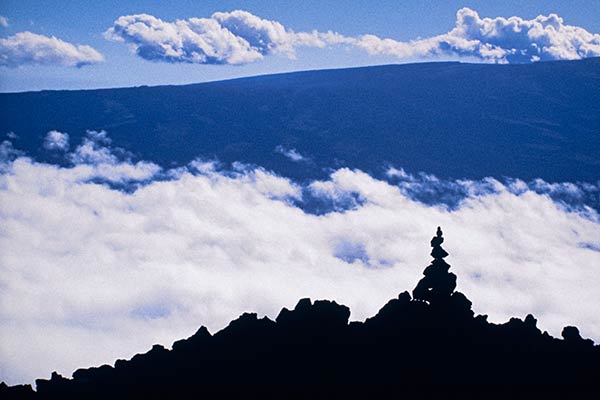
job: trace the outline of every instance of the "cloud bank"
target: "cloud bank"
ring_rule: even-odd
[[[78,67],[102,62],[104,59],[102,55],[92,47],[85,45],[75,45],[64,41],[55,37],[49,37],[33,33],[27,31],[21,32],[7,38],[0,38],[0,66],[13,67],[24,65],[58,65],[72,67]]]
[[[490,179],[495,190],[488,190],[485,183],[472,182],[461,184],[472,188],[456,207],[430,205],[416,199],[404,186],[378,180],[358,170],[341,169],[332,173],[329,179],[302,186],[264,170],[238,165],[232,170],[222,170],[217,163],[198,160],[187,167],[166,171],[151,163],[133,162],[111,147],[105,133],[90,131],[84,141],[65,157],[73,161],[69,168],[35,162],[8,146],[0,181],[0,326],[0,378],[11,383],[30,381],[55,369],[68,376],[77,367],[108,363],[148,349],[154,343],[171,344],[174,340],[191,335],[203,323],[213,332],[246,310],[275,318],[281,307],[291,307],[302,297],[334,299],[351,307],[353,320],[373,315],[388,299],[414,287],[429,259],[429,240],[438,224],[444,228],[449,261],[458,277],[458,288],[474,302],[476,312],[489,314],[490,320],[498,322],[532,313],[539,319],[539,326],[557,336],[564,325],[577,324],[585,335],[600,340],[600,317],[598,313],[600,277],[600,223],[594,210],[572,211],[524,185],[517,190]],[[321,215],[308,214],[296,205],[308,196],[347,205]],[[397,169],[391,170],[402,182],[425,185],[424,181]],[[134,190],[120,190],[118,184],[134,184]]]
[[[168,22],[147,14],[128,15],[118,18],[104,34],[108,39],[127,43],[137,55],[147,60],[204,64],[244,64],[253,62],[271,54],[281,54],[290,58],[295,58],[295,49],[302,46],[323,48],[329,45],[342,45],[360,49],[372,55],[382,55],[396,57],[400,59],[429,58],[433,59],[462,57],[492,63],[519,63],[554,60],[572,60],[600,56],[600,35],[591,33],[580,27],[565,24],[556,13],[527,20],[516,16],[510,17],[481,18],[475,10],[464,8],[457,11],[456,25],[451,31],[437,36],[406,42],[367,34],[356,37],[349,37],[333,32],[294,32],[276,21],[266,20],[242,10],[215,13],[209,18],[193,18]]]

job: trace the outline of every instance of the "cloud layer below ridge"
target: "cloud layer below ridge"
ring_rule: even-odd
[[[452,270],[458,275],[458,288],[473,301],[476,313],[487,313],[495,323],[533,312],[542,328],[557,336],[565,324],[579,325],[584,335],[600,340],[600,319],[596,309],[599,302],[600,226],[597,213],[591,210],[569,211],[547,196],[522,185],[518,190],[495,181],[460,184],[471,189],[455,207],[428,205],[414,198],[422,182],[395,168],[388,172],[405,183],[397,186],[355,170],[339,169],[328,180],[314,182],[304,187],[264,170],[238,165],[234,171],[220,171],[214,163],[197,161],[184,168],[166,171],[151,163],[133,162],[111,148],[106,133],[90,131],[82,143],[64,156],[73,162],[70,168],[38,163],[12,150],[0,176],[0,319],[0,378],[12,383],[29,381],[55,370],[68,375],[76,368],[107,363],[147,350],[154,342],[167,345],[206,324],[213,333],[246,310],[275,317],[282,306],[291,307],[302,297],[334,299],[351,307],[353,320],[371,316],[389,299],[413,288],[430,259],[429,240],[439,224],[443,227]],[[321,215],[308,214],[296,205],[306,195],[344,205]],[[125,192],[113,186],[128,184],[138,187]]]

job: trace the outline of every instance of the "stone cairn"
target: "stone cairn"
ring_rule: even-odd
[[[428,267],[423,272],[424,276],[418,283],[413,292],[413,299],[427,302],[431,304],[443,302],[449,300],[456,287],[456,275],[449,272],[450,265],[443,259],[449,255],[441,246],[444,241],[442,230],[438,226],[436,234],[431,241],[432,250],[431,255],[434,259]]]

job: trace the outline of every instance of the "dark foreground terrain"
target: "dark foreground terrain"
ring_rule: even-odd
[[[348,322],[350,309],[329,301],[300,300],[293,310],[283,309],[275,321],[248,313],[231,322],[228,327],[212,336],[203,326],[191,337],[174,343],[171,351],[157,344],[148,353],[135,355],[131,360],[117,360],[114,365],[76,370],[70,380],[54,372],[50,380],[37,379],[35,393],[30,386],[0,387],[2,398],[78,399],[103,398],[276,398],[304,397],[309,398],[367,398],[387,392],[397,398],[417,394],[422,398],[441,390],[448,394],[473,394],[480,398],[503,396],[513,398],[525,396],[551,398],[558,395],[574,398],[595,393],[600,389],[600,346],[595,346],[591,340],[581,338],[576,327],[565,327],[561,339],[554,338],[536,328],[536,319],[529,314],[524,320],[513,318],[506,323],[498,325],[487,322],[485,315],[474,316],[470,300],[456,290],[456,277],[443,259],[448,255],[441,246],[443,239],[440,228],[431,242],[433,262],[425,269],[423,277],[411,294],[404,292],[390,301],[373,317],[363,322]]]

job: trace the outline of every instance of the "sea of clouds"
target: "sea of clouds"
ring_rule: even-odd
[[[55,370],[68,376],[77,368],[108,363],[148,350],[155,342],[169,347],[172,341],[192,335],[202,324],[214,333],[246,310],[274,318],[282,307],[293,307],[300,298],[332,299],[351,307],[351,320],[361,320],[372,315],[391,298],[414,287],[431,259],[429,241],[438,225],[443,227],[452,271],[458,275],[458,289],[472,299],[475,312],[487,314],[493,323],[532,313],[539,319],[539,327],[558,337],[564,325],[578,325],[583,335],[600,341],[600,269],[600,222],[597,211],[575,201],[582,193],[598,193],[598,185],[586,184],[485,180],[477,181],[444,181],[427,174],[414,175],[390,166],[387,179],[377,179],[361,171],[344,168],[333,172],[328,179],[301,185],[258,167],[236,164],[227,168],[214,161],[197,160],[184,167],[166,170],[148,161],[135,161],[125,150],[113,148],[106,132],[89,131],[82,142],[73,147],[66,133],[49,131],[42,146],[69,161],[67,167],[36,162],[5,141],[0,148],[0,379],[12,383],[30,382]],[[304,204],[315,199],[330,205],[323,213],[309,212]],[[453,191],[459,194],[446,201],[431,194]]]

